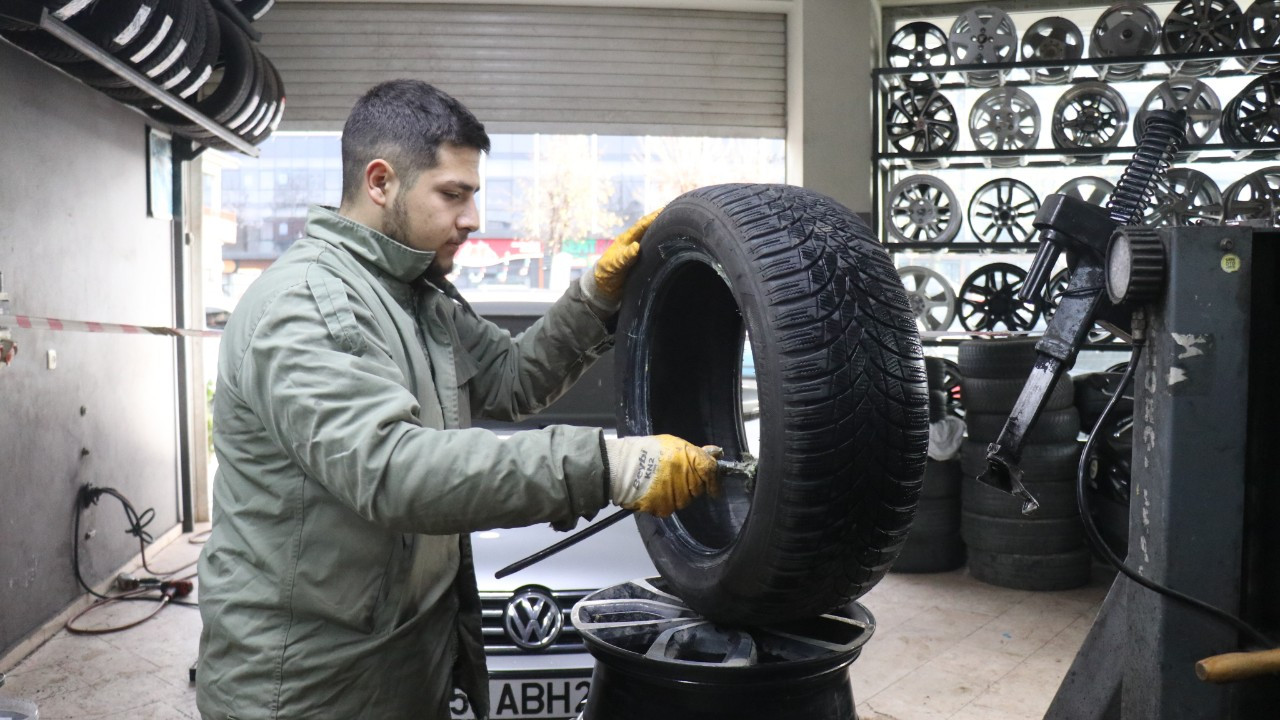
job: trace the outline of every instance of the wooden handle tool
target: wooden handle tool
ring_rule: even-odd
[[[1227,653],[1206,658],[1196,663],[1195,670],[1197,677],[1203,681],[1213,683],[1226,683],[1249,679],[1269,674],[1280,673],[1280,648],[1262,651]]]

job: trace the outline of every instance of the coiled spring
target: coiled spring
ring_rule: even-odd
[[[1156,184],[1162,180],[1180,146],[1185,142],[1186,115],[1184,111],[1157,110],[1150,113],[1134,156],[1126,167],[1107,206],[1111,219],[1121,225],[1131,225],[1139,223],[1156,190]]]

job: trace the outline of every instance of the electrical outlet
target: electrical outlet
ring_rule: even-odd
[[[54,370],[57,366],[57,354],[56,350],[51,349],[47,351],[47,366],[49,370]]]

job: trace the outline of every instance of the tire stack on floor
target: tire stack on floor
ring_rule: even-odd
[[[986,447],[997,438],[1023,387],[1036,358],[1035,339],[965,341],[959,348],[959,367],[964,378],[963,393],[967,436],[962,451],[962,499],[961,534],[968,548],[970,574],[976,579],[995,585],[1026,590],[1063,590],[1088,583],[1092,561],[1086,544],[1075,496],[1075,479],[1080,450],[1078,439],[1080,426],[1071,379],[1064,375],[1055,386],[1044,410],[1023,446],[1021,465],[1024,485],[1041,505],[1030,517],[1021,513],[1021,501],[976,479],[986,470]]]
[[[51,15],[177,99],[188,103],[253,146],[262,143],[278,126],[285,108],[285,88],[274,65],[260,53],[247,34],[233,18],[216,10],[209,0],[114,0],[110,2],[86,2],[82,0],[45,0]],[[226,150],[233,147],[180,114],[163,106],[156,98],[113,71],[37,27],[8,21],[0,23],[0,34],[19,47],[60,68],[117,101],[136,106],[177,131],[208,146]],[[270,4],[257,0],[245,0],[242,6],[260,15]]]
[[[929,573],[949,571],[963,566],[965,561],[965,547],[960,535],[960,512],[961,472],[959,459],[940,461],[930,458],[927,463],[915,515],[909,536],[891,570],[900,573]],[[949,413],[944,381],[946,370],[943,359],[934,357],[925,357],[925,364],[929,390],[930,423],[936,423]]]

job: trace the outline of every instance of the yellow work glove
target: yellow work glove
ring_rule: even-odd
[[[593,275],[596,294],[613,305],[621,301],[622,290],[627,274],[637,258],[640,248],[639,242],[652,221],[661,213],[660,209],[647,214],[617,237],[606,250],[594,266]]]
[[[686,506],[704,492],[717,493],[717,460],[722,450],[716,446],[698,447],[675,436],[665,435],[631,437],[605,440],[606,458],[610,475],[611,500],[622,507],[665,517]]]

